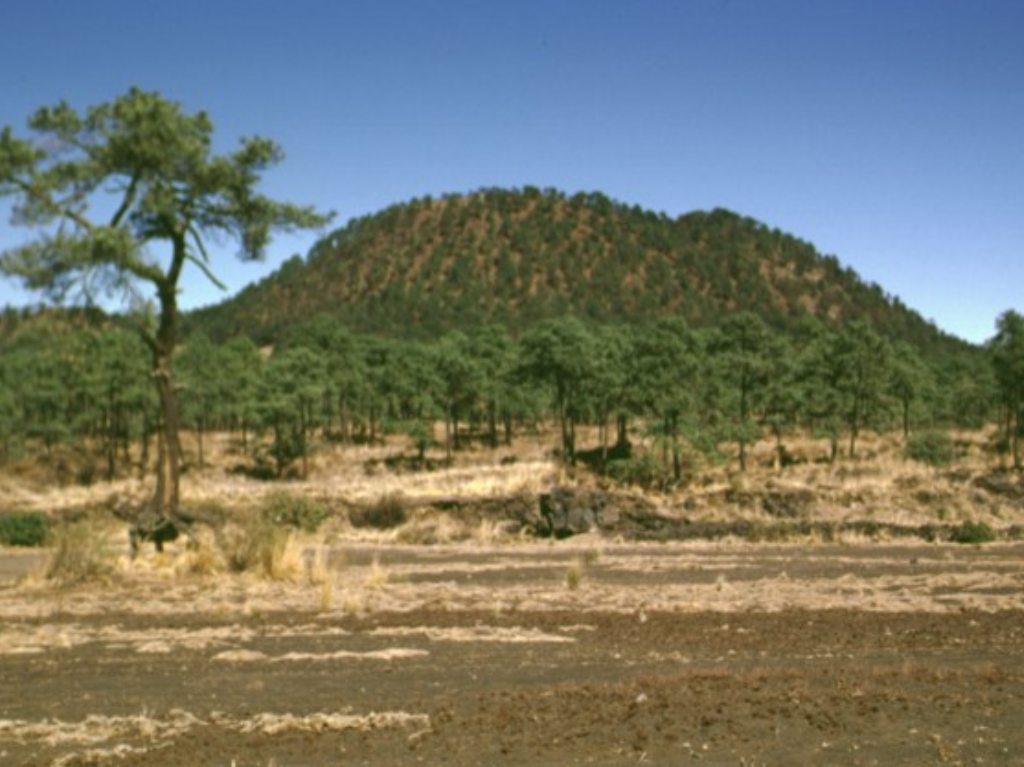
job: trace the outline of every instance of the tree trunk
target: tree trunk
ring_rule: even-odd
[[[338,401],[338,407],[339,429],[342,442],[347,443],[352,442],[351,438],[346,402],[344,397],[339,396]]]
[[[562,460],[563,464],[567,464],[570,459],[570,448],[569,444],[570,440],[569,436],[567,416],[564,405],[559,404],[559,423],[561,435]]]
[[[202,419],[198,419],[197,424],[198,455],[198,460],[199,468],[201,469],[205,468],[203,434],[204,429]]]
[[[741,383],[740,400],[740,423],[741,435],[739,439],[739,457],[740,471],[745,472],[747,467],[746,462],[746,440],[745,429],[747,421],[747,387],[745,381]]]
[[[616,446],[621,447],[625,446],[628,441],[628,424],[626,415],[620,413],[617,417],[617,433]]]
[[[177,396],[174,388],[170,366],[170,354],[164,355],[157,352],[154,373],[162,415],[158,443],[157,480],[154,507],[160,518],[167,519],[176,517],[179,507],[180,464],[181,450],[179,439],[179,414]]]
[[[513,439],[513,429],[512,418],[510,414],[504,414],[504,441],[506,446],[511,446]]]
[[[179,511],[179,499],[181,448],[179,439],[180,421],[179,404],[173,377],[172,360],[177,341],[177,281],[186,256],[184,233],[174,240],[174,253],[167,277],[157,285],[160,310],[156,335],[152,342],[153,362],[152,373],[157,389],[161,415],[160,449],[158,454],[157,479],[153,508],[160,519],[174,519]]]
[[[117,445],[114,424],[114,420],[110,410],[107,410],[104,420],[106,425],[104,437],[104,450],[107,466],[107,483],[114,481],[116,470],[116,455]]]
[[[491,449],[498,448],[499,442],[497,424],[497,405],[493,400],[489,403],[488,410],[489,442]]]
[[[1014,421],[1016,421],[1012,436],[1012,448],[1014,467],[1019,472],[1022,468],[1022,462],[1020,446],[1020,438],[1023,426],[1021,418],[1021,413],[1019,410]]]
[[[676,482],[680,482],[682,477],[681,458],[677,436],[678,426],[676,416],[670,417],[670,439],[672,454],[673,477]]]
[[[123,414],[121,420],[120,427],[121,431],[120,436],[121,440],[122,460],[126,468],[130,469],[131,459],[131,445],[129,423],[129,415]]]
[[[849,455],[852,459],[855,455],[855,451],[856,441],[859,433],[860,415],[860,402],[858,398],[854,403],[854,408],[850,424]]]
[[[147,471],[149,456],[150,425],[148,415],[144,414],[140,440],[140,457],[139,462],[140,476],[144,477]]]
[[[445,419],[445,440],[446,460],[450,462],[452,458],[452,438],[451,419],[450,410]]]
[[[277,478],[280,479],[283,475],[285,464],[285,457],[282,442],[282,433],[279,418],[275,417],[273,425],[274,439],[274,448],[273,452],[275,461],[276,473]]]
[[[299,432],[300,444],[300,449],[302,460],[302,479],[308,478],[308,451],[307,447],[308,433],[308,425],[306,412],[305,408],[300,406],[300,428]]]
[[[780,473],[784,467],[786,451],[782,439],[782,431],[777,425],[773,425],[772,429],[776,442],[776,468]]]

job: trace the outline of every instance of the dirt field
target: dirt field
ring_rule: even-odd
[[[168,577],[153,556],[129,579],[71,589],[16,585],[9,579],[33,565],[32,556],[0,554],[0,685],[0,763],[7,765],[135,765],[664,764],[1024,764],[1024,545],[886,545],[612,544],[587,536],[564,542],[421,547],[369,544],[336,546],[329,554],[330,579],[317,584],[268,582],[227,575],[187,579]]]

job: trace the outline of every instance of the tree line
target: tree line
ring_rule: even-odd
[[[863,321],[832,330],[810,317],[789,335],[774,331],[753,313],[736,313],[711,328],[694,329],[676,317],[634,325],[589,324],[574,318],[542,321],[514,337],[500,324],[450,332],[429,343],[356,334],[331,317],[321,316],[291,328],[273,349],[261,349],[243,336],[218,345],[201,333],[190,336],[173,358],[183,424],[195,434],[194,464],[204,466],[210,432],[232,432],[240,448],[271,475],[305,474],[316,441],[375,442],[388,433],[406,433],[420,463],[434,444],[448,457],[474,439],[494,447],[512,445],[518,434],[543,422],[557,424],[560,456],[571,465],[581,458],[601,464],[628,456],[637,436],[649,437],[660,469],[674,481],[686,480],[687,454],[726,452],[742,471],[752,443],[771,438],[779,464],[788,462],[787,442],[797,431],[827,439],[829,460],[855,453],[863,430],[899,430],[904,437],[918,429],[999,422],[1004,444],[1019,468],[1024,404],[1024,318],[1010,310],[999,318],[996,336],[987,345],[988,364],[977,364],[978,357],[928,362],[907,344],[888,340]],[[150,463],[154,438],[161,433],[161,410],[152,378],[149,350],[134,330],[114,326],[67,328],[44,316],[24,324],[0,343],[0,459],[9,460],[34,450],[49,452],[60,444],[77,443],[94,451],[107,478]],[[597,428],[598,445],[581,446],[576,434],[583,425]]]

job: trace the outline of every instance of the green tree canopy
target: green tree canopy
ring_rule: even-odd
[[[754,418],[755,411],[761,404],[765,387],[771,376],[773,364],[777,358],[772,346],[775,339],[762,319],[749,311],[728,316],[712,336],[709,350],[714,356],[715,373],[723,383],[722,395],[725,401],[721,409],[725,415],[723,424],[725,432],[738,444],[738,457],[741,470],[746,470],[746,446],[757,439],[759,428]]]
[[[1024,317],[1015,311],[1009,310],[1002,314],[997,321],[997,333],[990,343],[997,382],[1006,412],[1006,422],[1015,468],[1022,469],[1020,443],[1021,433],[1024,429]]]
[[[586,398],[586,383],[595,373],[594,369],[597,352],[595,339],[583,323],[574,318],[543,321],[526,332],[521,341],[520,371],[524,377],[547,388],[553,399],[554,408],[561,427],[563,458],[569,462],[575,464],[575,443],[576,425],[585,414]]]
[[[172,379],[172,358],[177,341],[179,277],[188,263],[219,285],[205,243],[211,237],[225,237],[239,242],[241,258],[262,259],[273,230],[323,226],[330,218],[310,208],[274,200],[256,191],[263,173],[284,157],[276,143],[261,137],[244,138],[236,151],[220,155],[213,152],[213,125],[206,112],[186,113],[181,105],[156,93],[133,88],[124,95],[80,112],[65,102],[39,109],[27,122],[33,138],[18,138],[9,126],[0,130],[0,195],[13,197],[13,223],[34,228],[35,240],[0,254],[0,271],[22,278],[27,286],[61,299],[77,286],[89,298],[105,292],[140,299],[155,295],[157,311],[156,321],[139,327],[150,350],[162,415],[159,468],[154,507],[160,517],[177,513],[180,452],[178,403]],[[162,258],[155,249],[159,244],[167,249]]]

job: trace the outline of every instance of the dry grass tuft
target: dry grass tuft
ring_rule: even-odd
[[[368,574],[363,584],[365,589],[372,590],[378,590],[382,588],[387,584],[389,577],[388,572],[380,565],[379,557],[374,555]]]
[[[565,579],[566,587],[570,590],[577,590],[581,585],[584,575],[584,570],[581,566],[581,562],[575,562],[567,568]]]
[[[303,558],[305,570],[305,580],[312,585],[321,585],[333,580],[334,574],[330,560],[330,546],[323,542],[317,542],[310,552],[304,553]]]
[[[403,524],[394,531],[394,540],[399,543],[421,545],[433,545],[460,542],[467,540],[472,536],[472,530],[463,522],[446,513],[427,510],[413,515]]]
[[[212,535],[200,534],[197,538],[196,545],[185,549],[176,559],[174,563],[174,571],[177,576],[190,576],[207,577],[220,572],[224,569],[223,561],[217,546],[217,542]]]
[[[248,572],[273,580],[292,579],[301,570],[302,560],[301,548],[297,546],[291,533],[279,526],[262,514],[253,514],[244,518],[240,523],[230,524],[223,529],[219,538],[219,544],[229,570],[236,573]]]
[[[318,604],[320,612],[327,612],[331,611],[334,605],[334,596],[335,584],[333,578],[329,578],[322,581],[320,585],[319,603]]]
[[[54,530],[52,551],[43,571],[44,577],[48,580],[64,585],[107,580],[114,572],[114,558],[107,546],[105,530],[97,521],[84,519],[76,522],[62,524]]]
[[[580,554],[567,568],[565,579],[566,587],[572,591],[577,590],[582,584],[589,571],[590,567],[595,564],[599,556],[598,552],[594,549],[590,549]]]

